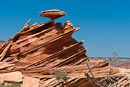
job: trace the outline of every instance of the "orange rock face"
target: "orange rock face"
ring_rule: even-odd
[[[0,39],[0,49],[2,46],[5,42]]]
[[[10,57],[17,57],[9,62],[13,62],[15,64],[15,68],[11,71],[16,70],[22,70],[22,72],[41,72],[46,74],[49,74],[49,72],[47,73],[45,69],[50,69],[55,67],[56,68],[60,67],[61,68],[69,65],[73,66],[85,64],[85,61],[89,58],[84,54],[86,53],[86,49],[82,46],[82,40],[81,42],[77,42],[76,40],[71,37],[74,32],[80,29],[73,27],[72,23],[68,21],[63,25],[60,23],[56,23],[55,25],[53,21],[49,21],[51,22],[38,24],[34,27],[27,28],[25,25],[26,29],[26,31],[24,27],[23,29],[25,30],[22,30],[13,37],[10,41],[12,41],[11,46],[8,44],[2,54],[3,55],[1,58],[2,61],[8,61],[7,58]],[[26,25],[29,24],[29,22],[27,22]],[[17,62],[16,60],[17,58]]]
[[[60,23],[54,23],[54,20],[66,15],[66,13],[58,10],[51,10],[42,12],[41,16],[51,18],[51,21],[44,23],[39,23],[41,24],[36,23],[30,27],[30,23],[29,25],[30,20],[26,23],[22,30],[15,35],[15,36],[10,38],[8,42],[6,42],[4,46],[1,47],[0,55],[1,53],[0,61],[1,61],[3,65],[1,68],[0,73],[10,72],[15,71],[19,71],[23,73],[24,75],[29,76],[31,76],[24,79],[25,80],[30,81],[28,80],[32,78],[30,77],[36,77],[40,79],[41,79],[40,83],[42,87],[46,86],[51,87],[60,87],[64,85],[64,86],[69,87],[84,87],[89,86],[93,83],[89,81],[88,82],[87,77],[84,73],[89,69],[86,64],[86,59],[87,61],[88,59],[90,68],[97,64],[101,60],[91,60],[85,55],[86,51],[86,50],[83,46],[82,47],[83,43],[82,41],[78,42],[73,38],[72,39],[72,34],[76,31],[80,29],[78,28],[73,27],[73,24],[69,21],[67,21],[64,25]],[[95,78],[104,77],[108,75],[111,68],[107,61],[99,65],[92,70],[92,71],[95,76]],[[64,84],[63,81],[59,82],[57,78],[56,74],[64,77],[64,72],[67,74],[67,80]],[[25,85],[27,85],[26,81],[23,83],[22,87],[28,87]],[[117,72],[119,71],[115,69],[116,73]],[[95,87],[95,84],[93,84],[93,87]],[[91,78],[91,74],[89,72],[90,76]],[[33,80],[31,81],[35,81],[35,79]],[[39,85],[36,86],[39,87]]]

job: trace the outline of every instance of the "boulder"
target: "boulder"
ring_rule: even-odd
[[[23,80],[23,76],[21,72],[17,71],[13,72],[7,73],[1,73],[0,76],[0,80],[4,80],[6,82],[22,82]]]
[[[27,76],[25,76],[23,80],[23,83],[21,87],[40,87],[40,79],[34,78]]]

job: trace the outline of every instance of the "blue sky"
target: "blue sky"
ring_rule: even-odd
[[[50,0],[2,0],[0,3],[0,38],[6,41],[10,38],[9,37],[13,36],[24,26],[25,22],[31,18],[32,18],[31,23],[32,24],[35,22],[39,23],[48,21],[49,19],[45,18],[41,18],[37,12],[52,9],[58,9],[66,12],[67,14],[68,15],[60,19],[56,20],[56,22],[60,22],[64,23],[66,21],[71,20],[71,21],[75,27],[79,27],[82,29],[73,34],[73,36],[77,41],[85,40],[84,45],[84,46],[88,48],[88,50],[87,55],[95,57],[100,56],[112,56],[112,54],[113,50],[117,51],[120,50],[120,56],[123,57],[130,57],[130,6],[130,0],[79,0]]]

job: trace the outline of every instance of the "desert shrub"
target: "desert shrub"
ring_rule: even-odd
[[[52,74],[53,74],[58,81],[63,81],[63,82],[67,81],[67,75],[68,75],[67,71],[61,71],[61,72],[53,69],[51,73]]]
[[[1,83],[0,87],[20,87],[21,85],[21,83],[10,83],[7,85],[2,85]]]

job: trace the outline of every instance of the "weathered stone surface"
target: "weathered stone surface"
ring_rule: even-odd
[[[23,80],[23,76],[21,72],[17,71],[15,72],[5,73],[1,73],[0,75],[0,79],[8,82],[22,82]]]
[[[14,41],[10,41],[3,51],[2,50],[0,61],[2,61],[6,55],[6,54],[9,50],[11,46],[11,45],[13,42]]]
[[[24,76],[24,78],[23,83],[21,87],[40,87],[40,80],[36,78],[33,78],[28,76]]]
[[[14,66],[14,64],[11,64],[7,62],[0,62],[0,69],[8,68],[9,67]]]
[[[4,41],[0,39],[0,49],[5,42]]]
[[[110,76],[115,76],[119,77],[123,76],[117,68],[114,68],[108,64],[108,61],[98,60],[100,59],[91,60],[87,57],[85,53],[87,52],[86,48],[83,47],[83,41],[78,42],[73,37],[72,39],[72,35],[74,32],[79,30],[79,28],[75,28],[71,22],[69,21],[65,22],[63,26],[62,23],[55,23],[54,20],[55,20],[66,15],[66,13],[62,11],[58,10],[49,10],[47,11],[43,11],[41,15],[39,16],[43,17],[47,17],[51,19],[51,20],[45,23],[44,22],[39,24],[35,22],[31,27],[29,23],[31,21],[30,20],[26,23],[22,30],[15,35],[14,36],[14,37],[9,39],[9,41],[5,43],[4,48],[3,46],[1,50],[0,48],[1,58],[1,62],[5,61],[12,64],[15,64],[15,67],[8,67],[8,65],[2,65],[0,69],[0,73],[4,74],[0,74],[0,79],[4,79],[6,81],[10,81],[21,82],[23,77],[22,73],[21,72],[25,75],[22,87],[39,87],[40,85],[40,81],[42,86],[59,87],[64,87],[62,86],[71,87],[78,87],[95,86],[95,84],[94,84],[88,80],[87,79],[93,78],[93,74],[96,79],[100,78],[104,78],[110,74],[112,75]],[[62,76],[67,78],[64,79],[56,76],[56,72],[61,73],[61,72],[65,72],[67,76]],[[86,61],[87,59],[89,67],[87,66]],[[86,75],[85,71],[89,73]],[[38,80],[42,78],[42,81]],[[59,79],[63,79],[60,82]],[[12,71],[18,71],[16,72],[11,72]],[[10,72],[12,73],[5,73],[6,72]],[[99,62],[103,62],[101,63],[99,65]],[[31,78],[33,77],[38,77],[36,78]],[[62,81],[65,80],[67,81]]]
[[[122,73],[125,73],[130,79],[130,69],[118,68]]]
[[[0,84],[1,86],[4,82],[4,80],[0,79]]]
[[[32,20],[30,18],[29,21],[28,20],[24,26],[20,31],[21,32],[27,31],[30,27],[30,26],[29,22]]]
[[[40,15],[40,17],[47,17],[51,19],[54,19],[61,16],[65,16],[67,14],[65,12],[55,9],[51,10],[50,10],[39,12],[43,14]]]

